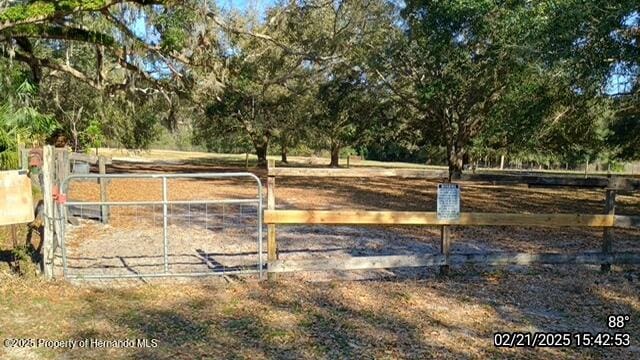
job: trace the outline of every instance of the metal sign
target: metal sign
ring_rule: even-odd
[[[437,218],[443,220],[460,219],[460,189],[458,184],[448,183],[438,184],[437,195]]]
[[[31,184],[31,181],[24,171],[2,171],[0,174],[0,226],[13,224],[26,223],[30,222],[34,220],[34,211]]]

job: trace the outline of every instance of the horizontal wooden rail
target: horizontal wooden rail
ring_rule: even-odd
[[[100,156],[90,155],[79,153],[70,153],[69,158],[70,160],[74,161],[80,161],[95,165],[99,162],[99,160]],[[112,164],[112,158],[110,157],[106,157],[105,155],[104,160],[105,158],[105,164],[109,165]]]
[[[283,168],[273,167],[268,169],[269,176],[310,177],[361,177],[365,178],[372,177],[388,177],[411,178],[436,179],[448,178],[448,172],[435,170],[411,169],[366,168],[353,168],[345,169],[323,168]]]
[[[268,272],[309,271],[348,270],[354,270],[375,269],[401,267],[416,267],[445,265],[445,256],[441,254],[426,254],[424,255],[401,255],[379,256],[360,257],[344,258],[306,259],[276,260],[268,265]]]
[[[628,216],[616,215],[615,217],[615,221],[614,226],[620,228],[636,228],[640,229],[640,216]]]
[[[567,187],[590,188],[605,188],[628,191],[635,191],[640,190],[640,179],[619,176],[611,177],[592,177],[551,175],[545,176],[537,175],[481,173],[477,174],[464,173],[460,180],[467,181],[487,182],[507,184],[524,184],[534,187]],[[440,180],[448,178],[448,172],[444,171],[424,169],[400,169],[378,168],[358,168],[340,169],[318,168],[285,168],[269,167],[268,175],[274,177],[280,176],[291,177],[314,177],[318,178],[335,177],[369,178],[380,177],[412,178]]]
[[[436,212],[379,211],[340,210],[264,210],[264,223],[269,224],[334,224],[403,225],[424,225],[429,226],[452,225],[483,226],[530,226],[553,227],[613,227],[618,222],[625,224],[625,227],[638,227],[638,220],[632,217],[608,215],[556,214],[521,214],[499,213],[462,213],[459,219],[453,220],[438,220]]]
[[[446,260],[444,254],[407,255],[375,256],[356,257],[340,259],[333,258],[323,259],[316,259],[278,260],[269,264],[268,272],[316,271],[349,270],[381,269],[386,268],[439,266],[447,263],[457,265],[470,264],[493,265],[520,265],[543,264],[640,264],[640,254],[628,252],[608,253],[589,253],[573,254],[541,253],[537,254],[505,252],[495,252],[483,254],[450,254]]]

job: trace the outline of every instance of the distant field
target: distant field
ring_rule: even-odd
[[[192,152],[169,150],[147,150],[137,151],[106,148],[102,148],[98,151],[102,154],[110,156],[115,160],[123,161],[148,162],[202,163],[210,162],[212,163],[217,162],[222,164],[231,163],[244,166],[246,158],[246,154],[227,154],[200,152]],[[399,167],[422,168],[445,170],[447,166],[439,166],[427,165],[399,162],[386,162],[367,160],[358,160],[351,158],[349,164],[355,166],[378,167]],[[329,165],[330,158],[314,157],[288,156],[289,166],[296,165]],[[249,166],[255,166],[258,158],[253,154],[249,154]],[[272,155],[267,157],[276,161],[277,165],[280,165],[280,156]],[[341,160],[341,166],[346,166],[346,157]]]
[[[133,150],[106,148],[99,148],[100,154],[111,156],[115,161],[148,163],[187,164],[204,165],[209,164],[244,167],[246,163],[246,154],[228,154],[201,152],[194,152],[171,150]],[[351,167],[411,168],[441,170],[448,170],[447,166],[441,165],[430,165],[402,162],[391,162],[368,160],[362,160],[351,158],[349,162]],[[328,166],[330,159],[325,157],[288,156],[288,164],[281,164],[279,155],[272,155],[267,158],[276,161],[276,166]],[[584,170],[544,169],[524,169],[508,168],[501,170],[495,167],[491,168],[481,168],[475,170],[480,173],[510,172],[563,174],[570,175],[584,175]],[[253,154],[249,154],[249,167],[256,167],[257,157]],[[597,171],[589,170],[588,175],[607,175],[608,171]],[[345,167],[347,162],[346,158],[340,158],[340,166]],[[628,173],[617,173],[618,174],[632,175]]]

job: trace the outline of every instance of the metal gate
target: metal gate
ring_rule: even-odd
[[[68,176],[62,183],[58,204],[60,211],[60,254],[63,277],[67,279],[104,279],[170,277],[190,277],[257,273],[262,279],[264,270],[262,232],[262,185],[260,179],[252,173],[233,173],[155,174],[77,174]],[[195,186],[200,186],[200,182],[227,181],[239,182],[239,178],[251,181],[255,196],[248,198],[218,198],[172,199],[172,189],[170,182],[174,180],[189,185],[192,180]],[[133,187],[140,195],[157,194],[158,199],[131,200],[125,199],[109,200],[112,182],[123,181],[138,182]],[[245,250],[235,249],[231,252],[204,250],[210,239],[217,239],[215,243],[238,240],[240,235]],[[171,251],[172,240],[171,232],[183,242],[203,244],[202,249],[184,254],[177,250]],[[92,195],[90,199],[77,200],[68,198],[70,187],[75,181],[82,184],[77,187]],[[239,252],[242,258],[237,265],[225,264],[214,257],[229,258],[236,256],[235,251]],[[114,267],[114,261],[120,261],[126,272],[113,274],[104,269]],[[70,261],[87,264],[88,268],[74,265],[70,267]],[[245,239],[242,233],[248,231],[254,240]],[[143,267],[155,267],[155,271],[139,270]],[[161,255],[151,252],[161,246]],[[248,250],[251,243],[256,245],[255,251]],[[80,253],[70,257],[70,249]],[[230,246],[219,243],[223,250]],[[187,193],[199,192],[188,188]],[[93,255],[86,255],[88,247]],[[100,239],[92,244],[90,239]],[[194,256],[197,262],[190,262]],[[258,259],[246,260],[254,256]],[[183,267],[186,271],[176,271]],[[205,271],[199,268],[205,266]]]

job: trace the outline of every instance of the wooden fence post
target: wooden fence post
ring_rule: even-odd
[[[603,231],[603,237],[602,250],[603,254],[611,253],[612,248],[614,233],[614,227],[606,227]],[[605,215],[615,215],[615,206],[616,190],[610,189],[606,189],[605,208]],[[607,263],[601,265],[601,271],[606,272],[610,271],[612,265]]]
[[[22,143],[21,145],[20,143],[19,148],[20,168],[24,170],[28,170],[29,168],[29,160],[28,156],[29,152]]]
[[[54,152],[55,156],[55,162],[54,178],[53,178],[55,185],[60,186],[65,178],[67,177],[68,173],[67,174],[68,164],[68,153],[67,148],[55,148]],[[59,190],[62,191],[62,189]]]
[[[70,148],[65,146],[65,150],[62,155],[62,161],[63,167],[62,165],[63,172],[61,178],[61,180],[63,180],[70,175],[71,171],[70,160]]]
[[[450,227],[445,225],[441,227],[441,253],[445,259],[445,265],[441,265],[439,269],[441,275],[447,275],[449,271],[449,263],[448,265],[450,250]]]
[[[272,263],[277,260],[277,245],[275,224],[267,224],[267,268],[269,268]],[[267,196],[267,210],[275,210],[275,175],[272,176],[271,169],[275,168],[275,160],[268,160]],[[268,273],[268,280],[276,280],[277,278],[276,273]]]
[[[99,178],[100,192],[100,202],[107,202],[107,184],[108,180],[103,177]],[[100,213],[101,215],[101,221],[103,224],[107,224],[109,220],[109,206],[105,205],[101,205]],[[103,156],[99,156],[98,160],[99,174],[104,176],[106,173],[106,158]]]
[[[350,168],[350,155],[347,155],[346,163],[346,167],[349,168]]]
[[[445,265],[441,265],[439,269],[440,275],[446,276],[449,272],[449,265],[450,243],[450,227],[445,225],[441,226],[441,253],[445,260]],[[449,178],[444,182],[450,183]]]
[[[589,159],[587,158],[586,162],[585,169],[584,177],[587,178],[588,176],[589,163]]]
[[[41,248],[41,265],[43,273],[46,279],[51,279],[53,274],[53,253],[54,231],[54,201],[52,191],[53,184],[54,158],[54,148],[51,146],[44,146],[43,151],[43,162],[42,166],[43,182],[44,221],[44,233],[43,242]]]

